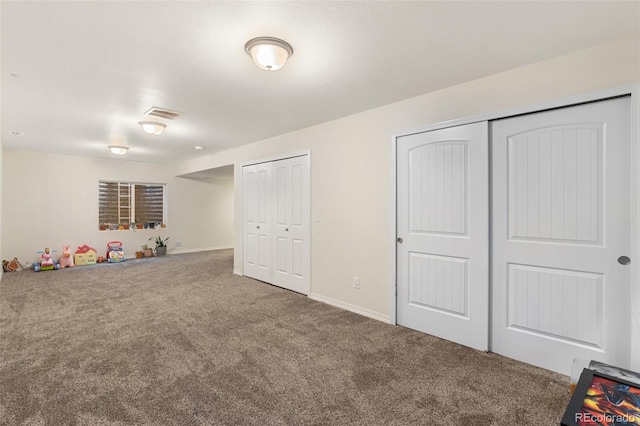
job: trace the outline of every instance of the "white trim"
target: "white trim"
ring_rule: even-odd
[[[216,247],[209,247],[193,249],[177,250],[167,250],[167,256],[178,254],[184,254],[211,251],[229,249],[233,249],[233,246],[218,246]],[[125,260],[133,260],[137,259],[134,252],[133,256],[129,254],[125,255]],[[153,256],[156,257],[158,256]]]
[[[483,121],[491,121],[516,115],[531,113],[548,109],[565,107],[586,102],[592,102],[612,97],[621,96],[631,94],[631,133],[632,147],[631,158],[636,160],[631,163],[632,180],[630,192],[631,202],[633,209],[631,228],[634,234],[631,240],[631,291],[631,370],[640,371],[640,358],[636,356],[640,351],[640,293],[639,270],[635,265],[640,264],[640,147],[640,82],[608,89],[527,105],[489,113],[427,125],[392,134],[391,143],[392,152],[391,161],[392,180],[391,185],[391,233],[392,239],[390,283],[390,289],[392,296],[389,323],[396,324],[397,318],[397,307],[396,284],[397,271],[396,248],[396,227],[397,215],[396,208],[397,164],[396,151],[398,138],[412,134],[452,127]]]
[[[639,269],[636,265],[640,262],[640,158],[640,84],[635,86],[632,91],[631,108],[631,156],[632,161],[631,168],[631,203],[632,207],[631,224],[632,228],[635,232],[635,239],[632,235],[630,256],[634,266],[630,272],[631,284],[630,294],[631,304],[631,370],[636,371],[640,371],[640,359],[637,355],[640,351],[640,294]]]
[[[234,275],[243,276],[242,271],[242,270],[237,269],[233,269],[233,273]]]
[[[247,161],[240,164],[240,167],[248,166],[253,165],[270,162],[276,161],[308,155],[310,159],[311,150],[305,150],[288,154],[280,155],[259,159]]]
[[[240,267],[237,275],[244,276],[244,249],[243,245],[244,235],[244,219],[243,200],[244,190],[243,181],[244,173],[241,163],[238,168],[234,162],[234,227],[234,268],[237,260],[239,260]],[[240,232],[236,235],[236,221],[240,220]],[[240,186],[238,191],[238,180]]]
[[[354,305],[335,299],[315,293],[310,293],[308,297],[313,300],[331,305],[341,309],[349,311],[366,317],[380,321],[385,323],[390,324],[390,317],[386,315],[373,311]]]
[[[594,92],[566,97],[507,109],[478,115],[465,117],[432,124],[393,133],[393,139],[400,137],[423,132],[458,126],[484,121],[490,121],[509,117],[522,114],[527,114],[549,109],[565,107],[586,102],[591,102],[613,97],[636,93],[638,84],[631,84]]]
[[[391,151],[391,186],[391,207],[390,216],[391,220],[390,245],[391,248],[390,253],[391,264],[390,273],[390,280],[391,284],[390,293],[390,306],[389,323],[393,325],[397,325],[397,241],[397,136],[392,136]]]
[[[197,252],[212,251],[218,250],[233,249],[233,246],[215,246],[213,247],[207,247],[192,249],[172,249],[168,250],[167,255],[180,254],[193,253]]]
[[[306,201],[308,208],[308,227],[306,235],[307,240],[308,264],[307,272],[309,275],[309,294],[312,294],[313,289],[312,270],[312,236],[313,234],[312,229],[314,222],[313,223],[312,193],[311,162],[311,149],[303,151],[307,158],[307,177],[308,191],[306,191]]]

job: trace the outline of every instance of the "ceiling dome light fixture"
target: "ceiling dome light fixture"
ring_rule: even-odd
[[[293,55],[293,49],[290,44],[280,39],[271,37],[258,37],[250,40],[245,44],[245,50],[251,57],[256,66],[264,70],[270,71],[274,71],[283,67],[288,59]]]
[[[142,121],[138,123],[142,128],[145,133],[153,135],[161,135],[166,127],[166,125],[162,123],[149,121]]]
[[[120,145],[108,145],[108,147],[112,154],[119,155],[124,155],[128,151],[129,147]]]

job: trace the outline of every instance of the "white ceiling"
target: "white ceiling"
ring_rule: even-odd
[[[118,2],[13,2],[1,1],[1,141],[5,148],[36,150],[109,158],[115,158],[105,147],[113,136],[123,137],[131,149],[123,159],[164,163],[175,163],[283,133],[609,41],[636,35],[640,24],[640,2],[489,2],[481,1],[459,2]],[[258,69],[244,51],[244,43],[255,36],[275,36],[290,42],[295,54],[282,70],[270,73]],[[152,105],[185,113],[160,136],[144,135],[137,124]],[[196,152],[196,144],[206,149]]]

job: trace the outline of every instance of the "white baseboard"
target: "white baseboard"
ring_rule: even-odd
[[[368,317],[385,323],[390,324],[391,323],[389,315],[384,315],[374,311],[354,305],[335,299],[315,293],[311,293],[308,297],[313,300],[328,304],[345,310]]]
[[[220,247],[209,247],[193,249],[185,249],[181,250],[179,249],[167,251],[168,256],[176,254],[183,254],[200,252],[207,251],[219,250],[228,249],[232,249],[234,246],[224,246]],[[132,256],[128,250],[126,256],[125,254],[125,259],[129,260],[130,259],[136,259],[135,252]]]
[[[243,276],[242,270],[236,269],[234,269],[233,272],[233,274],[241,276]]]
[[[214,247],[208,247],[192,249],[172,249],[167,253],[168,255],[175,254],[196,253],[194,252],[211,251],[216,250],[231,249],[234,247],[232,246],[218,246]]]

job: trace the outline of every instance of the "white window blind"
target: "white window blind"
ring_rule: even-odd
[[[165,184],[142,184],[126,182],[119,182],[99,181],[99,224],[128,224],[133,222],[144,223],[164,223]]]

